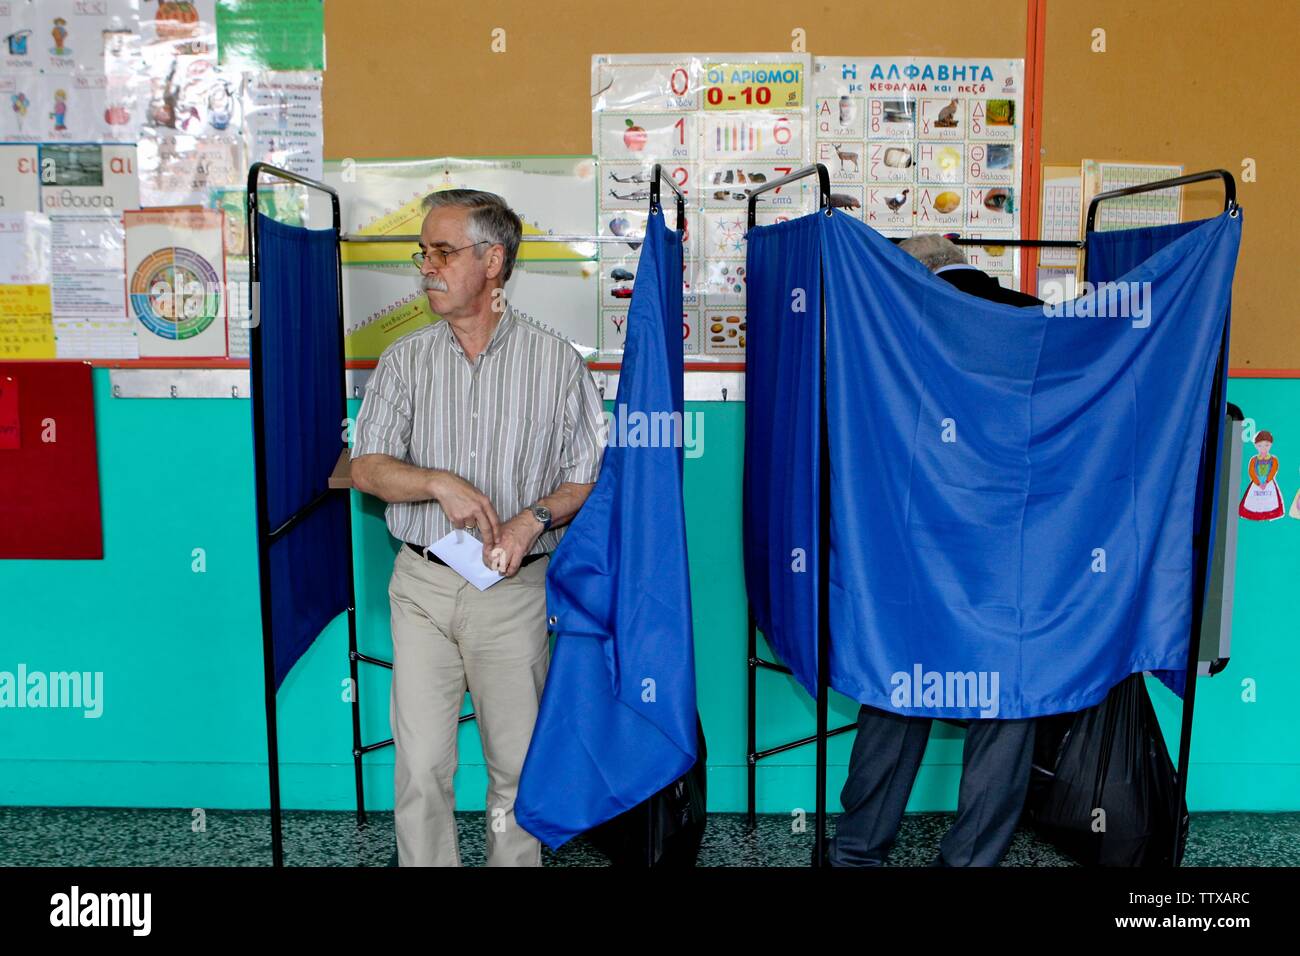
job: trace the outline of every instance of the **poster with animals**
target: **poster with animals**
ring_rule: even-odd
[[[814,145],[812,161],[828,166],[835,203],[888,236],[906,237],[921,233],[953,233],[972,238],[1019,238],[1023,155],[1023,59],[891,57],[818,57],[814,60],[811,105]],[[970,262],[1009,286],[1019,288],[1019,259],[1011,246],[964,246]]]

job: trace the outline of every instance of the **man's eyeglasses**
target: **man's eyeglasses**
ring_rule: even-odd
[[[421,267],[425,264],[426,260],[431,262],[436,266],[447,266],[450,256],[458,252],[484,243],[488,240],[481,241],[456,249],[446,250],[435,248],[427,252],[419,251],[412,254],[411,258],[416,267]]]

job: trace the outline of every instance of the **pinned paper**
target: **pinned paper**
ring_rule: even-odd
[[[47,284],[0,284],[0,359],[51,359],[56,357],[51,308],[51,287]]]
[[[485,590],[501,580],[503,576],[484,565],[482,557],[482,542],[462,530],[455,530],[429,546],[429,550],[440,558],[480,591]]]

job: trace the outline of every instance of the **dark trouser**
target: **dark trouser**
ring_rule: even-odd
[[[838,819],[829,857],[834,866],[882,866],[896,839],[901,820],[928,741],[931,718],[911,718],[862,705],[858,716],[856,737],[841,801],[845,812]],[[1006,853],[1022,810],[1030,776],[1034,727],[1034,720],[971,720],[965,743],[956,820],[941,841],[938,864],[951,866],[996,866]]]

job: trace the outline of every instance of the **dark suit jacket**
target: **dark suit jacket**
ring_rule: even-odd
[[[1001,286],[995,278],[976,268],[959,268],[937,273],[938,278],[945,280],[961,291],[980,298],[1019,307],[1043,304],[1042,300],[1030,295]]]

